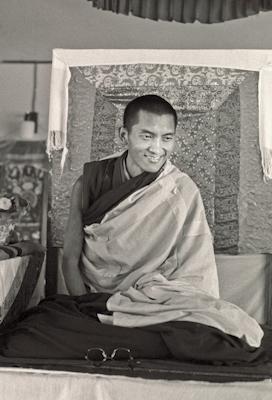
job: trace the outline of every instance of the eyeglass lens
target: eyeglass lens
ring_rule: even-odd
[[[85,359],[91,361],[105,362],[107,360],[133,360],[132,354],[130,349],[126,348],[118,347],[120,348],[115,348],[112,352],[110,356],[108,356],[104,349],[99,347],[94,347],[88,349],[85,356]]]

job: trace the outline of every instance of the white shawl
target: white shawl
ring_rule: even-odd
[[[238,307],[219,299],[218,278],[213,249],[212,237],[207,223],[204,208],[198,188],[188,176],[181,172],[168,161],[163,171],[156,180],[149,185],[135,192],[106,214],[100,224],[93,224],[84,228],[85,236],[82,257],[82,271],[85,281],[92,291],[113,293],[106,306],[113,314],[113,318],[110,322],[116,325],[134,327],[175,320],[194,321],[218,328],[229,334],[246,339],[249,344],[255,347],[259,347],[263,333],[257,322]],[[101,322],[109,323],[108,318],[101,316]]]

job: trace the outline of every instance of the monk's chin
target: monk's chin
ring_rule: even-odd
[[[144,170],[147,172],[152,172],[154,173],[159,171],[160,169],[164,164],[166,160],[161,158],[159,162],[153,162],[149,161],[146,163],[145,164]]]

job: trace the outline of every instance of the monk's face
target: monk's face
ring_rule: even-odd
[[[135,124],[131,127],[129,131],[125,128],[122,128],[121,133],[128,145],[127,168],[131,176],[136,176],[145,171],[150,172],[157,172],[162,166],[170,155],[174,147],[175,131],[175,121],[173,115],[169,114],[165,114],[159,115],[141,110],[140,110]]]

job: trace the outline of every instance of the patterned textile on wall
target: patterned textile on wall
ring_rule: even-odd
[[[0,149],[2,162],[0,165],[0,194],[18,194],[24,198],[29,202],[30,207],[25,215],[19,214],[14,222],[16,225],[15,230],[19,240],[32,240],[36,242],[41,242],[41,237],[43,208],[43,202],[45,175],[48,168],[46,164],[45,142],[10,141],[2,144]]]
[[[177,111],[179,119],[175,150],[172,156],[173,163],[192,178],[200,188],[209,224],[214,236],[215,252],[232,254],[272,252],[272,224],[269,204],[272,193],[272,185],[263,183],[258,145],[258,124],[257,73],[231,69],[154,64],[132,64],[128,65],[117,65],[78,67],[70,68],[71,76],[69,88],[68,139],[69,152],[63,174],[60,173],[60,152],[54,151],[52,161],[53,181],[51,196],[50,229],[50,245],[63,246],[63,235],[68,215],[71,186],[81,173],[83,162],[101,158],[123,149],[118,140],[118,131],[122,123],[122,114],[127,103],[136,96],[151,93],[160,95],[169,101]]]

